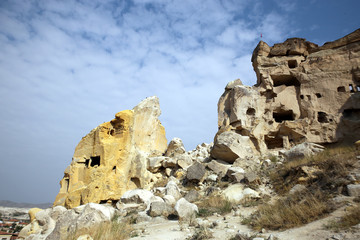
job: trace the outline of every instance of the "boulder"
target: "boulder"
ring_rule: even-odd
[[[196,217],[196,215],[198,212],[198,208],[195,204],[189,203],[186,199],[182,198],[178,200],[175,205],[175,212],[179,218],[181,220],[190,219]]]
[[[147,190],[141,189],[137,189],[133,190],[130,190],[124,193],[121,197],[120,201],[124,203],[143,203],[147,205],[149,204],[152,197],[154,196],[153,193]]]
[[[214,172],[221,178],[225,176],[227,174],[228,170],[232,165],[224,161],[218,160],[213,160],[207,164],[207,168],[211,169]]]
[[[199,163],[200,162],[196,162],[189,167],[188,166],[186,178],[190,181],[194,181],[198,182],[202,180],[206,172],[206,170],[203,164]]]
[[[220,160],[222,160],[229,163],[233,163],[239,157],[243,158],[250,157],[257,153],[255,148],[253,144],[248,136],[243,136],[234,132],[230,131],[225,132],[221,133],[215,137],[214,145],[211,151],[211,157]]]
[[[160,167],[162,167],[162,163],[167,160],[167,157],[159,156],[157,157],[149,157],[148,159],[148,163],[147,168],[150,172],[155,173],[159,170]]]
[[[224,197],[230,201],[234,202],[238,202],[242,200],[242,199],[246,197],[255,198],[259,198],[259,193],[249,188],[244,188],[242,184],[233,184],[224,190],[222,194]]]
[[[108,122],[101,124],[84,137],[77,146],[70,166],[65,170],[63,178],[60,183],[61,187],[59,193],[55,199],[54,206],[64,206],[67,208],[73,208],[82,204],[91,202],[98,203],[105,200],[118,200],[126,191],[137,188],[151,187],[154,183],[151,172],[147,170],[149,157],[163,156],[167,148],[167,141],[165,135],[165,130],[158,118],[161,114],[158,97],[148,97],[131,110],[122,111],[116,114],[114,119]],[[151,168],[154,172],[158,166],[156,160]]]
[[[167,157],[173,157],[177,155],[184,154],[186,152],[182,140],[179,138],[173,138],[170,142],[167,148],[165,155]]]
[[[172,157],[171,158],[167,157],[162,163],[162,166],[165,168],[172,168],[177,167],[177,159]]]
[[[165,193],[166,195],[170,195],[174,197],[177,200],[182,197],[180,191],[180,190],[177,185],[174,181],[169,181],[166,186],[165,189]]]
[[[174,209],[170,205],[165,202],[153,202],[150,204],[149,215],[152,217],[162,216],[167,217],[174,212]]]
[[[348,186],[347,184],[347,189],[349,196],[353,197],[357,197],[360,196],[360,184],[349,184]]]
[[[163,196],[163,198],[164,202],[171,206],[174,206],[176,202],[175,198],[171,195],[167,195]]]
[[[183,155],[180,155],[176,157],[177,161],[177,165],[181,168],[183,169],[187,169],[193,162],[191,157],[190,156],[186,154],[181,154]]]
[[[194,202],[195,202],[199,200],[201,196],[198,191],[197,191],[193,189],[191,190],[186,194],[184,198],[189,202],[193,203]]]
[[[288,161],[299,159],[313,155],[323,151],[324,149],[324,147],[318,144],[313,143],[309,143],[305,142],[306,143],[299,144],[288,150],[283,153],[285,157]]]

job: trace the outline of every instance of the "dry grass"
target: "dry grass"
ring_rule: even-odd
[[[320,191],[313,193],[306,191],[299,192],[280,199],[271,204],[265,204],[259,207],[259,208],[249,219],[245,219],[244,224],[250,224],[254,229],[259,230],[263,228],[274,230],[291,228],[311,222],[322,217],[334,209],[328,203],[327,196]]]
[[[202,202],[197,203],[199,210],[199,216],[201,217],[205,217],[213,215],[214,213],[225,214],[231,212],[234,203],[220,196],[216,195],[205,198]]]
[[[257,230],[264,228],[274,230],[297,227],[321,218],[335,209],[330,199],[350,183],[347,177],[349,171],[353,169],[356,162],[356,156],[359,155],[359,151],[352,147],[339,147],[327,149],[323,152],[313,156],[285,163],[281,166],[270,173],[270,178],[276,192],[282,196],[281,198],[272,203],[267,203],[260,205],[257,211],[250,217],[243,220],[243,224],[248,224]],[[347,226],[358,222],[360,218],[360,208],[358,208],[355,214],[351,214],[341,221]],[[308,189],[303,191],[292,194],[288,193],[290,189],[298,183],[305,185]]]
[[[339,147],[327,149],[323,152],[313,156],[285,163],[284,165],[275,170],[270,173],[270,178],[276,192],[280,194],[286,194],[292,187],[298,183],[301,177],[306,178],[307,177],[303,170],[304,166],[318,170],[313,177],[307,178],[307,182],[305,184],[319,187],[323,190],[333,191],[349,183],[345,180],[349,170],[353,168],[353,166],[356,161],[356,155],[360,153],[353,147]]]
[[[328,223],[325,227],[325,228],[337,231],[348,229],[360,223],[360,204],[357,204],[357,205],[349,209],[348,208],[348,213],[342,217],[341,218],[340,220],[336,221],[332,221]]]
[[[128,239],[131,237],[131,233],[133,229],[129,221],[119,221],[119,218],[115,216],[111,222],[104,222],[97,225],[90,229],[83,229],[76,232],[72,234],[66,239],[70,240],[74,240],[78,238],[79,236],[87,234],[91,236],[94,240],[121,240]]]

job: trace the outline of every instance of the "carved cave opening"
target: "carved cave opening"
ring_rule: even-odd
[[[90,157],[90,161],[91,159],[90,164],[91,167],[100,166],[100,156],[92,156],[94,157]]]
[[[319,93],[317,93],[315,94],[317,98],[321,98],[323,96]]]
[[[337,92],[346,92],[345,86],[340,86],[337,88]]]
[[[327,113],[323,112],[318,112],[318,116],[317,118],[318,122],[323,123],[327,123],[329,122]]]
[[[275,87],[283,85],[290,86],[299,86],[301,85],[297,78],[291,75],[271,75],[271,79],[273,80],[273,86]]]
[[[273,118],[274,118],[276,122],[280,123],[284,121],[290,121],[295,120],[294,117],[293,111],[292,110],[288,110],[288,111],[283,110],[281,111],[273,112]]]
[[[289,60],[288,63],[289,68],[296,68],[297,66],[297,61],[295,60]]]
[[[282,137],[272,136],[265,135],[265,144],[266,144],[268,149],[284,148],[282,147],[284,147],[283,142],[283,141]]]
[[[65,180],[64,183],[65,184],[64,189],[66,189],[66,192],[68,192],[69,186],[69,179],[67,178],[65,179],[63,180]]]
[[[352,120],[360,120],[360,109],[345,109],[342,114],[345,119]]]

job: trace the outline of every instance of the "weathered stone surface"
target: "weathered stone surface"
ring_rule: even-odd
[[[303,39],[289,39],[283,43],[276,44],[272,47],[261,41],[254,51],[252,58],[253,66],[257,76],[257,84],[253,87],[243,86],[240,81],[229,84],[226,88],[218,103],[218,122],[219,130],[215,138],[215,149],[217,140],[223,132],[230,131],[239,135],[249,137],[258,152],[265,153],[272,149],[290,148],[303,142],[330,143],[345,141],[353,142],[359,140],[360,130],[360,28],[354,32],[340,39],[320,47]],[[231,161],[238,155],[234,150],[228,147],[221,147],[218,151]],[[220,156],[215,157],[212,152],[213,157],[221,160]]]
[[[198,162],[196,162],[189,167],[188,166],[186,178],[191,181],[201,181],[203,178],[206,172],[204,165]]]
[[[348,186],[347,184],[347,189],[349,196],[356,197],[360,196],[360,184],[349,184]]]
[[[169,181],[166,186],[165,189],[165,191],[166,195],[170,195],[174,197],[177,200],[182,197],[180,191],[180,190],[177,185],[174,181]]]
[[[241,201],[244,197],[257,198],[259,198],[259,193],[249,188],[244,188],[242,184],[234,184],[230,186],[223,191],[223,196],[229,200],[230,201],[237,202]]]
[[[200,199],[201,196],[198,191],[191,189],[193,190],[191,190],[186,194],[184,198],[189,202],[193,203],[194,202],[195,202]]]
[[[211,151],[211,156],[216,159],[225,161],[229,163],[233,163],[237,158],[251,157],[258,152],[256,150],[248,136],[243,136],[231,131],[226,131],[219,134],[215,138],[214,146]]]
[[[187,219],[195,217],[198,212],[198,208],[195,204],[189,203],[186,199],[182,198],[180,199],[179,199],[175,205],[175,211],[176,213],[179,217],[179,219]]]
[[[171,206],[174,206],[176,202],[175,198],[171,195],[167,195],[163,196],[163,198],[164,202]]]
[[[317,153],[322,152],[325,148],[319,144],[309,143],[306,142],[298,145],[297,145],[286,151],[284,153],[285,158],[289,161],[299,159],[306,157],[308,157]]]
[[[168,146],[166,151],[165,156],[170,157],[171,157],[175,156],[179,154],[184,154],[186,152],[182,140],[179,138],[173,138],[170,142]]]
[[[150,205],[149,215],[152,217],[162,216],[166,217],[173,213],[174,211],[174,210],[170,205],[165,202],[152,202]]]
[[[136,189],[134,190],[130,190],[124,193],[120,200],[124,203],[140,203],[149,204],[152,197],[154,196],[153,193],[147,190],[140,189]]]
[[[167,146],[167,142],[164,128],[158,119],[160,112],[159,101],[157,97],[151,97],[144,100],[131,110],[126,110],[116,114],[114,119],[109,122],[104,123],[94,129],[80,141],[75,150],[72,163],[64,172],[64,178],[60,181],[61,187],[53,206],[59,205],[71,208],[87,203],[92,202],[98,203],[102,201],[113,200],[118,200],[128,190],[139,188],[145,188],[151,185],[152,174],[147,169],[147,157],[160,156],[165,153]]]
[[[155,173],[157,172],[162,165],[162,163],[168,159],[168,158],[163,156],[159,156],[157,157],[149,157],[148,160],[148,164],[147,168],[150,172]]]
[[[220,178],[224,177],[226,174],[228,170],[232,165],[224,161],[218,160],[213,160],[207,164],[207,167],[217,174]]]
[[[237,182],[239,182],[245,178],[245,172],[243,168],[239,167],[230,167],[227,172],[226,174],[229,178],[231,180]]]
[[[190,156],[186,154],[181,154],[183,155],[180,155],[176,157],[177,161],[177,165],[183,169],[187,169],[193,162],[191,156]]]

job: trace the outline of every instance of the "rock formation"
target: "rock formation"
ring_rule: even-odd
[[[315,44],[300,38],[291,38],[282,43],[269,47],[265,42],[260,41],[253,53],[252,60],[257,77],[257,84],[252,87],[244,86],[239,79],[229,83],[219,101],[218,106],[218,124],[219,130],[215,138],[215,143],[212,153],[212,157],[230,162],[241,156],[237,152],[249,152],[249,149],[245,149],[244,140],[251,143],[253,154],[266,152],[273,149],[287,148],[306,141],[321,144],[358,140],[360,132],[360,28],[354,32],[334,42],[326,43],[320,47]],[[223,133],[230,131],[239,134],[237,143],[227,143],[223,138]],[[241,150],[237,147],[236,152],[232,149],[235,145],[244,145]],[[224,148],[228,154],[224,157]]]
[[[60,181],[61,187],[53,206],[63,206],[70,208],[91,202],[96,203],[106,202],[110,200],[117,201],[128,189],[144,188],[150,185],[154,180],[153,174],[147,170],[147,157],[162,156],[165,152],[167,148],[167,141],[165,135],[165,130],[158,119],[160,112],[159,101],[157,97],[151,97],[144,100],[132,110],[121,111],[115,115],[115,119],[100,125],[83,138],[77,146],[71,163],[64,173],[64,178]]]

